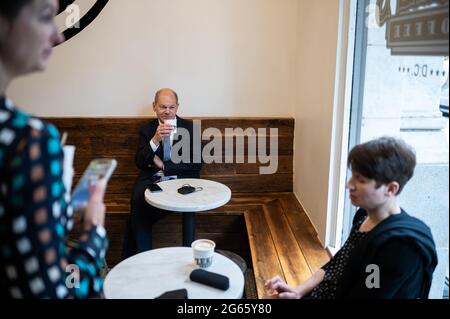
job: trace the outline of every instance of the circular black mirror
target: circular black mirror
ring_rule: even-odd
[[[68,28],[62,32],[65,38],[65,42],[72,38],[82,31],[91,23],[95,20],[104,8],[109,1],[110,0],[96,0],[94,4],[88,11],[85,15],[81,17],[78,23],[77,22],[78,26],[69,28]],[[60,5],[58,14],[64,12],[69,5],[76,4],[76,0],[59,0]]]

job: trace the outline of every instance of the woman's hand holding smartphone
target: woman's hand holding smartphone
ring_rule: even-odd
[[[87,206],[91,196],[91,192],[90,188],[98,181],[103,178],[107,184],[111,176],[117,165],[117,161],[114,159],[95,159],[92,160],[79,181],[72,195],[71,204],[75,211],[84,210]]]
[[[106,182],[104,179],[100,179],[94,184],[90,188],[90,193],[91,195],[89,199],[88,204],[85,211],[83,221],[83,230],[88,231],[94,226],[104,226],[105,214],[104,196],[106,188]]]
[[[108,181],[117,165],[116,159],[96,159],[91,162],[78,183],[72,195],[72,206],[75,211],[81,211],[84,213],[80,217],[82,224],[83,230],[88,231],[94,226],[103,226],[104,224],[105,213],[104,196],[107,184]]]

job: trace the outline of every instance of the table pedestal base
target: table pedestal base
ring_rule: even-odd
[[[184,212],[183,215],[183,246],[188,247],[190,247],[192,243],[195,239],[195,213],[193,212]]]

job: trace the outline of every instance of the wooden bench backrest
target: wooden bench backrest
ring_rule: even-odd
[[[112,157],[118,159],[118,166],[108,186],[106,201],[123,197],[129,199],[131,195],[133,186],[139,171],[135,165],[134,158],[138,143],[138,137],[139,127],[147,122],[150,118],[126,118],[47,118],[62,132],[68,132],[67,144],[76,145],[76,153],[74,166],[76,175],[74,180],[75,184],[92,158]],[[195,120],[201,120],[202,133],[209,128],[217,128],[222,134],[222,145],[225,145],[225,128],[242,128],[245,132],[246,128],[255,128],[257,135],[259,128],[267,129],[265,134],[270,135],[270,128],[278,128],[278,169],[275,174],[267,175],[261,175],[258,170],[262,166],[268,166],[268,163],[249,163],[246,150],[245,163],[236,163],[234,151],[234,163],[225,163],[225,152],[223,152],[223,163],[204,164],[200,177],[224,183],[229,186],[233,192],[247,193],[258,192],[293,192],[293,154],[294,120],[289,118],[191,118]],[[267,136],[266,141],[266,154],[270,155],[270,142]],[[202,142],[203,146],[211,142],[212,137]],[[245,137],[245,151],[249,140]],[[233,145],[235,150],[236,144],[236,138]]]

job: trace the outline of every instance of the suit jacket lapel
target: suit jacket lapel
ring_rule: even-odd
[[[152,121],[149,132],[149,137],[148,135],[149,141],[154,135],[159,125],[159,122],[157,118]],[[163,150],[162,143],[160,143],[158,148],[155,153],[159,158],[163,159]]]

